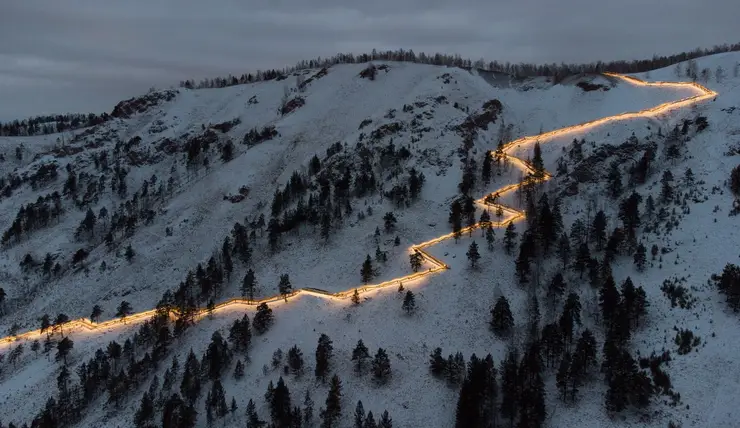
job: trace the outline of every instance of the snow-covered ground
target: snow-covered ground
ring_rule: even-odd
[[[388,251],[388,262],[380,266],[378,282],[409,273],[408,246],[449,232],[448,211],[462,174],[456,152],[462,139],[447,126],[459,124],[468,115],[452,104],[475,111],[493,97],[502,101],[504,123],[514,124],[513,139],[694,95],[691,91],[637,86],[600,77],[587,80],[611,86],[609,90],[585,92],[573,83],[552,86],[536,80],[531,89],[497,88],[465,70],[391,62],[389,72],[380,72],[376,81],[357,78],[364,65],[337,65],[301,93],[307,105],[282,118],[276,114],[287,81],[192,91],[182,90],[175,100],[134,118],[104,125],[118,131],[120,140],[142,135],[142,146],[152,146],[160,137],[177,138],[185,132],[198,133],[201,126],[241,118],[241,123],[228,133],[237,142],[248,129],[273,124],[281,136],[251,148],[238,144],[235,159],[223,165],[214,154],[209,172],[186,173],[181,152],[156,164],[131,168],[128,188],[133,190],[154,173],[165,182],[174,163],[180,178],[177,191],[149,226],[140,226],[128,241],[138,253],[130,265],[120,253],[109,252],[102,243],[94,247],[86,263],[90,272],[69,272],[45,285],[0,320],[0,331],[18,322],[22,330],[37,328],[40,314],[64,312],[72,318],[88,316],[94,303],[104,307],[103,319],[111,318],[122,298],[130,301],[136,311],[152,308],[165,290],[173,289],[197,263],[206,261],[237,221],[268,213],[273,193],[316,154],[322,158],[328,147],[338,141],[353,149],[361,132],[368,134],[383,123],[412,120],[414,113],[430,112],[422,123],[432,129],[412,144],[406,132],[395,138],[395,146],[408,145],[414,154],[410,162],[428,178],[419,200],[403,210],[377,195],[357,202],[355,211],[371,206],[375,214],[360,221],[353,217],[325,244],[309,226],[286,238],[282,251],[272,257],[263,238],[255,248],[254,264],[261,295],[275,295],[279,274],[288,273],[294,286],[342,291],[360,284],[360,266],[367,253],[374,257],[376,243],[373,233],[387,211],[394,211],[398,219],[397,231],[380,236],[380,249]],[[308,388],[319,409],[328,388],[315,382],[311,372],[317,337],[326,332],[335,343],[333,370],[344,382],[343,414],[347,424],[358,398],[377,416],[387,408],[397,426],[452,426],[457,392],[428,374],[428,356],[439,345],[444,353],[491,354],[498,365],[508,344],[495,338],[487,328],[491,304],[503,293],[510,301],[519,330],[526,323],[526,296],[515,280],[513,258],[502,251],[503,230],[496,230],[496,248],[489,253],[479,231],[426,249],[452,269],[405,286],[416,293],[417,312],[409,317],[401,309],[401,296],[392,288],[364,294],[362,305],[305,296],[274,304],[276,323],[266,335],[255,337],[244,379],[235,381],[228,371],[224,384],[228,401],[234,395],[240,408],[228,424],[243,425],[246,401],[254,399],[263,418],[269,414],[263,396],[269,380],[277,381],[278,372],[263,373],[262,366],[270,362],[273,351],[297,345],[303,350],[308,372],[301,379],[287,380],[295,403]],[[675,357],[667,370],[683,402],[675,409],[656,402],[653,416],[646,421],[629,412],[617,419],[607,417],[603,404],[604,385],[599,375],[583,387],[578,405],[564,405],[557,399],[553,373],[547,374],[548,427],[666,426],[671,419],[685,426],[733,427],[740,416],[733,402],[740,387],[740,364],[735,359],[740,341],[739,318],[727,310],[722,297],[705,282],[728,262],[735,262],[736,217],[728,217],[732,199],[724,182],[737,162],[723,153],[740,142],[740,80],[731,76],[740,55],[729,53],[698,59],[698,69],[724,67],[726,79],[701,82],[721,95],[714,101],[653,119],[637,119],[606,125],[577,136],[597,145],[619,145],[633,134],[641,140],[661,130],[665,134],[684,118],[706,115],[711,126],[687,143],[687,158],[673,165],[659,157],[656,172],[669,167],[677,179],[690,167],[708,200],[693,204],[670,235],[640,234],[648,249],[653,243],[674,249],[642,274],[635,270],[630,257],[622,257],[612,266],[618,284],[628,276],[645,288],[649,302],[648,320],[632,339],[633,348],[644,356],[663,348],[673,350],[674,327],[691,329],[703,339],[698,351]],[[0,421],[27,422],[53,392],[60,365],[27,349],[16,365],[3,362],[0,377]],[[69,261],[73,252],[87,244],[74,241],[73,232],[86,213],[69,206],[59,223],[0,253],[0,268],[9,303],[18,302],[41,280],[32,273],[26,280],[18,265],[26,252],[38,259],[48,252]],[[351,350],[361,338],[373,354],[381,346],[390,354],[393,377],[389,385],[380,388],[351,371]],[[228,309],[198,323],[171,347],[182,363],[190,349],[202,355],[214,330],[227,328],[242,311]],[[32,155],[49,149],[57,136],[0,139],[6,161],[0,164],[1,172],[33,170]],[[610,216],[610,228],[617,224],[617,204],[606,198],[602,184],[580,184],[578,196],[563,198],[565,225],[583,216],[585,202],[591,199]],[[60,159],[60,179],[35,192],[27,184],[0,202],[0,216],[6,229],[22,205],[63,186],[67,161],[86,162],[86,153]],[[113,339],[122,342],[133,330],[119,326],[107,332],[74,332],[70,365],[76,367]],[[100,400],[79,426],[129,426],[146,384],[117,411]],[[693,310],[673,309],[659,288],[665,278],[685,275],[698,302]],[[546,168],[552,172],[574,136],[541,141]],[[480,157],[497,144],[497,123],[482,131],[474,149]],[[594,292],[569,272],[565,281],[580,294],[586,312],[593,304]],[[665,81],[686,80],[669,67],[635,77]],[[472,238],[478,243],[482,256],[479,270],[469,268],[465,254]],[[236,205],[223,200],[223,194],[236,193],[242,184],[251,187],[248,199]],[[507,177],[495,177],[489,189],[479,185],[478,196],[516,179],[516,170]],[[637,191],[658,198],[660,172]],[[239,266],[223,297],[235,296],[245,270]],[[107,190],[93,211],[122,202]],[[146,131],[158,119],[169,127],[163,133],[151,135]],[[402,106],[421,101],[429,104],[404,114]],[[15,161],[15,146],[24,144],[24,161]],[[206,426],[202,394],[198,426]],[[555,311],[543,309],[543,321],[549,322]],[[528,147],[511,153],[526,159]],[[395,179],[378,178],[390,189]],[[367,118],[374,122],[359,131],[360,123]],[[546,266],[545,279],[554,272],[554,266]],[[396,109],[395,118],[385,118],[390,109]],[[450,73],[450,84],[438,77]],[[546,185],[557,190],[557,178]],[[433,101],[443,95],[448,103]],[[397,234],[402,245],[392,244]],[[165,367],[157,369],[161,381]]]

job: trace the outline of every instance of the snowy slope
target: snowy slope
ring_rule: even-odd
[[[71,207],[55,227],[37,231],[30,238],[1,253],[4,287],[15,309],[0,319],[2,329],[19,322],[22,330],[36,328],[39,314],[64,312],[73,318],[88,316],[93,303],[102,305],[107,320],[124,297],[138,311],[152,308],[165,290],[173,289],[197,263],[204,262],[228,234],[234,222],[268,213],[273,192],[337,140],[353,148],[360,134],[398,120],[409,122],[414,115],[402,112],[402,105],[426,101],[424,125],[432,129],[410,144],[411,131],[397,135],[396,144],[408,144],[415,156],[410,161],[428,177],[419,202],[396,212],[399,222],[395,233],[382,235],[381,246],[390,259],[380,270],[378,281],[410,273],[407,247],[448,232],[448,206],[462,174],[456,152],[462,139],[448,127],[461,123],[468,114],[452,106],[455,102],[473,112],[490,99],[502,100],[504,123],[515,125],[512,137],[534,134],[694,95],[688,91],[634,86],[598,76],[591,81],[609,86],[610,90],[585,92],[572,82],[560,85],[532,82],[532,89],[492,87],[481,78],[463,70],[402,63],[387,63],[391,67],[374,81],[357,78],[364,65],[333,66],[302,93],[307,105],[282,118],[276,114],[287,81],[190,91],[181,89],[176,99],[138,116],[104,125],[123,141],[141,135],[143,146],[153,146],[161,137],[178,138],[185,132],[198,133],[204,125],[240,118],[242,122],[227,134],[236,141],[250,128],[274,124],[280,136],[251,148],[237,144],[235,159],[223,165],[214,153],[208,172],[186,173],[181,152],[152,165],[130,168],[129,189],[135,189],[153,173],[165,181],[174,163],[179,178],[178,189],[149,226],[142,226],[112,254],[101,243],[93,248],[87,262],[89,273],[68,271],[48,284],[32,275],[25,281],[17,263],[30,251],[36,259],[49,251],[67,260],[82,244],[74,241],[73,232],[86,213]],[[450,271],[407,286],[417,293],[418,312],[409,318],[401,313],[401,299],[393,289],[368,294],[361,305],[302,297],[274,305],[277,323],[266,335],[256,339],[244,380],[225,379],[227,398],[235,396],[240,408],[233,423],[243,425],[243,410],[249,398],[254,398],[263,417],[268,413],[262,396],[268,382],[280,374],[261,372],[275,349],[299,345],[307,359],[309,375],[288,381],[295,401],[309,388],[319,408],[327,390],[312,380],[313,352],[319,333],[327,333],[335,342],[335,370],[344,381],[344,415],[348,418],[358,398],[377,415],[387,408],[397,426],[451,426],[458,392],[428,375],[427,356],[438,345],[446,353],[491,354],[498,363],[503,357],[507,344],[494,338],[487,329],[489,307],[501,293],[510,299],[517,323],[524,329],[525,296],[514,280],[513,259],[503,253],[500,230],[495,251],[489,254],[478,230],[471,235],[482,248],[482,268],[471,272],[464,257],[471,237],[430,247],[430,252],[452,266]],[[632,342],[641,353],[673,347],[673,326],[692,328],[706,344],[698,352],[674,358],[669,370],[676,388],[690,409],[661,407],[649,426],[665,426],[668,419],[680,420],[685,426],[727,426],[739,416],[730,402],[740,383],[736,373],[737,317],[727,311],[716,291],[705,285],[707,278],[735,258],[730,247],[735,240],[730,198],[723,183],[734,164],[724,153],[736,137],[739,110],[730,113],[721,110],[740,104],[739,80],[728,76],[723,82],[709,81],[706,86],[721,93],[717,101],[652,120],[639,119],[605,126],[579,136],[597,144],[620,144],[633,133],[640,139],[671,129],[680,118],[707,115],[711,127],[688,143],[689,158],[670,166],[677,178],[690,166],[710,199],[694,206],[670,236],[644,235],[644,241],[677,249],[665,257],[662,267],[636,273],[629,257],[618,261],[613,270],[618,284],[628,275],[648,292],[649,321]],[[371,205],[375,214],[360,221],[351,216],[327,245],[306,227],[276,256],[271,258],[264,239],[256,246],[254,265],[262,295],[275,295],[279,274],[289,273],[295,287],[315,287],[337,292],[359,284],[362,259],[375,251],[374,231],[394,204],[378,195],[356,202],[360,211]],[[27,350],[17,368],[4,364],[0,402],[2,420],[26,421],[43,405],[49,393],[38,393],[57,377],[59,365]],[[548,380],[549,426],[638,426],[638,419],[609,420],[603,412],[603,384],[599,379],[584,386],[579,406],[562,406]],[[351,375],[351,350],[361,337],[373,353],[379,346],[389,350],[394,376],[389,386],[379,387]],[[2,172],[33,170],[41,161],[29,162],[33,154],[49,150],[56,136],[33,138],[0,138],[6,159]],[[172,346],[182,363],[191,347],[201,356],[214,329],[227,327],[239,313],[227,312],[201,322]],[[74,161],[79,169],[90,149],[73,158],[58,158],[62,178],[38,192],[25,185],[0,203],[1,214],[7,228],[21,205],[62,187],[66,162]],[[695,311],[672,309],[658,287],[667,276],[689,274],[700,303]],[[106,334],[75,332],[71,363],[76,366],[113,339],[121,341],[132,330],[117,327]],[[145,386],[119,411],[100,403],[79,426],[128,426]],[[566,225],[582,214],[585,201],[593,197],[616,223],[616,205],[603,196],[602,185],[581,186],[578,196],[563,199]],[[546,167],[552,172],[573,136],[552,139],[542,146]],[[731,70],[739,55],[723,54],[697,60],[698,66]],[[497,123],[481,134],[473,152],[495,149]],[[235,193],[242,184],[251,187],[249,198],[237,205],[222,200],[224,194]],[[678,80],[672,67],[650,72],[648,80]],[[241,266],[223,292],[225,297],[237,295]],[[93,210],[120,203],[119,197],[107,191]],[[129,242],[138,254],[131,265],[121,255]],[[478,188],[479,195],[505,184],[514,177],[497,177],[490,189]],[[152,136],[146,131],[159,119],[168,129]],[[16,163],[13,152],[18,144],[24,144],[24,160]],[[641,194],[660,192],[660,183],[640,187]],[[587,286],[581,288],[583,303],[594,300]],[[682,256],[678,264],[668,263],[677,251]],[[365,118],[373,121],[366,129],[357,129]],[[389,109],[397,109],[395,119],[386,118]],[[724,194],[710,192],[713,185],[725,190]],[[393,246],[393,235],[399,235],[401,246]],[[512,154],[527,158],[526,148]],[[389,189],[395,180],[382,178]],[[446,85],[439,76],[452,75]],[[716,396],[705,393],[717,386]],[[433,101],[443,95],[448,103]],[[547,185],[557,189],[557,179]],[[259,104],[248,103],[254,95]]]

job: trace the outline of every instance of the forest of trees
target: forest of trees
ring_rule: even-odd
[[[196,82],[192,80],[181,81],[179,86],[187,88],[209,88],[224,87],[269,80],[283,80],[290,74],[300,70],[323,68],[338,64],[352,64],[376,61],[398,61],[464,68],[473,68],[506,73],[518,78],[530,76],[552,76],[557,80],[578,73],[595,73],[607,71],[621,73],[638,73],[665,67],[681,62],[717,53],[736,51],[740,51],[740,43],[713,46],[709,49],[697,49],[666,56],[656,55],[649,59],[635,60],[620,60],[605,62],[600,61],[586,64],[553,64],[500,63],[496,61],[487,62],[482,59],[477,60],[463,59],[460,55],[415,53],[411,50],[384,51],[380,52],[374,50],[368,54],[338,54],[332,57],[301,61],[294,66],[278,70],[269,70],[243,74],[238,77],[230,75],[225,77],[206,79]]]

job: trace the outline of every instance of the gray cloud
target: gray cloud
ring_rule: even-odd
[[[136,95],[153,86],[167,86],[185,78],[197,78],[289,65],[299,60],[345,52],[408,48],[418,51],[458,53],[465,57],[517,62],[572,62],[639,58],[728,42],[737,42],[736,17],[740,15],[740,3],[730,0],[650,0],[628,0],[604,2],[589,0],[538,0],[504,1],[462,0],[455,2],[432,0],[377,0],[368,2],[275,0],[240,1],[236,0],[130,0],[123,2],[102,2],[98,0],[70,0],[62,2],[43,0],[25,0],[4,4],[0,16],[0,120],[52,112],[110,110],[119,99]]]

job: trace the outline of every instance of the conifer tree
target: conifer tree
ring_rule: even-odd
[[[365,423],[365,418],[366,418],[364,409],[362,401],[358,401],[355,409],[354,418],[354,428],[363,428]]]
[[[647,259],[646,258],[646,249],[643,243],[639,243],[639,244],[634,255],[634,263],[640,273],[644,271]]]
[[[314,403],[311,398],[309,390],[307,389],[304,396],[303,407],[303,427],[307,428],[311,428],[313,425],[313,413]]]
[[[584,372],[596,364],[597,352],[595,337],[590,330],[586,329],[581,335],[576,346],[573,356],[573,360],[577,360],[577,364]]]
[[[567,234],[563,233],[560,237],[558,243],[558,256],[563,265],[563,269],[567,268],[570,262],[571,254],[570,240]]]
[[[415,251],[409,256],[410,258],[410,262],[413,272],[418,272],[422,266],[423,260],[421,253],[417,251]]]
[[[317,348],[315,354],[316,363],[315,368],[315,376],[323,381],[325,381],[329,369],[330,361],[333,355],[333,344],[330,338],[325,334],[321,334],[318,340]]]
[[[362,340],[360,339],[357,344],[352,353],[352,360],[354,363],[354,369],[356,373],[360,376],[362,376],[365,370],[367,363],[367,361],[370,357],[368,349],[364,344]]]
[[[466,254],[470,263],[471,267],[471,268],[475,269],[481,256],[478,250],[478,246],[476,242],[474,240],[470,245],[468,250]]]
[[[621,173],[618,161],[613,161],[610,165],[609,172],[607,178],[607,188],[609,195],[612,199],[617,199],[622,193],[623,189]]]
[[[483,183],[487,185],[490,184],[492,168],[492,164],[493,158],[491,151],[485,151],[484,155],[484,159],[482,165],[482,179]]]
[[[512,428],[518,415],[520,391],[520,382],[518,374],[518,356],[516,350],[511,350],[503,362],[501,372],[501,387],[502,399],[500,405],[501,415],[511,421]]]
[[[267,422],[260,420],[258,415],[256,411],[256,406],[251,398],[248,402],[246,409],[247,425],[248,428],[257,427],[263,427]]]
[[[379,348],[372,362],[372,369],[373,377],[376,382],[380,384],[385,384],[389,379],[391,375],[390,361],[386,352],[383,348]]]
[[[357,289],[355,289],[352,295],[351,300],[353,304],[354,305],[356,306],[360,304],[360,298],[359,293]]]
[[[561,400],[566,401],[568,389],[570,384],[570,379],[571,355],[569,352],[565,352],[559,366],[556,377],[556,382],[560,395]]]
[[[402,309],[409,315],[415,311],[416,305],[415,301],[415,297],[412,291],[408,290],[404,298],[402,305]]]
[[[133,313],[133,310],[130,303],[125,300],[121,302],[117,308],[117,312],[116,312],[115,316],[123,319],[125,324],[125,318]]]
[[[190,405],[193,405],[199,396],[201,388],[201,368],[197,358],[191,349],[185,362],[183,376],[180,386],[180,391],[183,397],[188,401]]]
[[[90,320],[93,322],[98,322],[100,317],[101,316],[103,312],[102,308],[98,305],[94,305],[90,316]]]
[[[373,271],[372,260],[368,254],[362,266],[361,271],[361,277],[363,284],[367,284],[373,277],[374,272]]]
[[[591,229],[590,238],[595,242],[597,251],[602,250],[606,241],[607,215],[601,210],[596,213]]]
[[[604,280],[601,288],[599,291],[599,305],[602,311],[602,315],[605,325],[609,325],[614,318],[615,315],[619,309],[620,299],[620,294],[616,287],[616,283],[611,275],[608,275]]]
[[[272,310],[266,303],[261,303],[257,308],[256,312],[254,316],[252,325],[256,332],[260,335],[265,333],[269,329],[272,324],[274,319],[273,315]]]
[[[517,237],[517,233],[513,222],[509,222],[505,230],[504,239],[504,247],[507,254],[511,254],[511,253],[515,246],[515,241]]]
[[[268,402],[270,409],[271,418],[273,423],[276,427],[290,428],[292,421],[292,407],[291,403],[290,392],[282,377],[280,377],[274,389],[270,395],[270,399]]]
[[[155,413],[154,403],[152,398],[147,391],[145,392],[142,397],[139,408],[136,412],[134,418],[134,423],[137,428],[141,428],[145,427],[150,426],[154,419]]]
[[[228,408],[226,402],[224,389],[219,379],[215,379],[206,400],[206,404],[207,414],[212,417],[208,417],[210,423],[213,419],[211,418],[219,419],[224,418],[228,411]]]
[[[250,268],[247,272],[242,282],[241,291],[242,296],[247,298],[253,302],[255,293],[256,285],[256,281],[255,272]]]
[[[453,202],[450,209],[450,213],[448,221],[451,225],[456,241],[459,239],[462,227],[462,206],[459,200],[455,199]]]
[[[433,375],[440,378],[444,376],[447,369],[447,361],[442,355],[442,351],[439,347],[434,350],[430,356],[430,370]]]
[[[494,249],[495,237],[495,233],[493,228],[490,224],[486,227],[485,232],[485,236],[487,244],[487,247],[489,251],[493,251]]]
[[[553,277],[549,284],[548,291],[548,296],[556,298],[559,298],[563,296],[566,286],[562,273],[558,272]]]
[[[369,411],[366,418],[364,423],[363,428],[378,428],[378,426],[376,422],[375,421],[372,411]]]
[[[544,162],[542,158],[541,148],[539,142],[536,142],[534,146],[532,159],[531,164],[533,170],[531,174],[531,177],[535,183],[540,183],[544,180],[545,176],[545,171]]]
[[[504,296],[500,296],[491,312],[491,320],[490,325],[495,334],[501,337],[504,337],[508,336],[512,329],[514,324],[513,317],[508,301]]]
[[[235,379],[240,380],[244,375],[244,366],[241,360],[237,360],[237,362],[235,366],[234,375]]]
[[[292,292],[292,285],[289,278],[289,274],[280,274],[280,280],[278,285],[278,289],[280,294],[285,300],[287,303],[287,295]]]
[[[584,243],[579,246],[574,263],[575,270],[579,272],[579,278],[582,278],[583,274],[588,267],[591,257],[589,248],[587,244]]]
[[[341,409],[342,385],[339,376],[335,375],[331,378],[330,387],[321,416],[323,420],[322,428],[332,428],[341,415]]]
[[[303,372],[304,363],[302,351],[295,345],[289,349],[288,354],[288,365],[290,368],[292,373],[297,376],[301,375]]]

